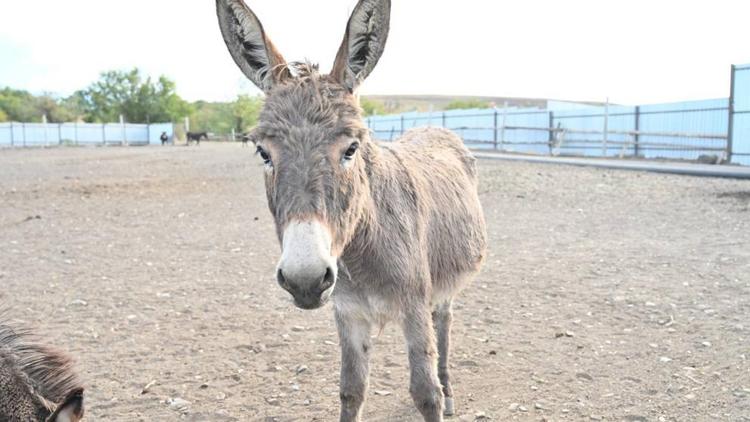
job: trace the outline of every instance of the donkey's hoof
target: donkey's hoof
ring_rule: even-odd
[[[444,416],[453,416],[454,414],[454,402],[452,397],[445,397],[444,400],[444,413],[443,411]]]

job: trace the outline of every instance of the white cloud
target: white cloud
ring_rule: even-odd
[[[750,61],[746,30],[748,7],[745,3],[725,0],[708,1],[644,0],[618,1],[569,0],[494,1],[480,0],[394,0],[392,29],[384,58],[363,87],[363,93],[501,95],[596,100],[609,96],[613,102],[638,103],[728,96],[729,64]],[[246,85],[222,43],[212,1],[142,0],[119,2],[107,0],[5,2],[0,30],[0,83],[38,91],[54,91],[66,94],[90,84],[103,69],[139,67],[151,75],[164,74],[176,80],[179,92],[189,99],[223,100],[231,98]],[[355,0],[304,1],[300,0],[255,0],[250,4],[261,19],[267,31],[288,60],[308,59],[320,62],[323,70],[329,69]]]

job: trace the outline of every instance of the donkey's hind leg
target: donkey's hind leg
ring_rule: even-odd
[[[436,306],[433,311],[432,316],[437,338],[438,352],[439,356],[438,361],[438,376],[440,380],[445,398],[444,399],[444,415],[451,416],[454,414],[454,406],[453,393],[451,385],[448,364],[449,360],[450,338],[450,333],[452,321],[452,299]]]
[[[407,342],[410,368],[410,392],[414,402],[426,422],[442,422],[443,396],[437,374],[437,356],[435,336],[429,306],[420,304],[405,312],[403,323],[405,336]]]

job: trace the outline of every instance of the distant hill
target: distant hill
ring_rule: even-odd
[[[427,95],[362,95],[366,99],[383,103],[387,114],[411,111],[419,111],[424,112],[432,110],[437,111],[445,110],[448,105],[452,102],[459,101],[474,101],[481,102],[500,107],[507,101],[509,106],[522,107],[546,107],[547,99],[500,97],[466,96]]]
[[[549,99],[509,97],[471,96],[427,95],[362,95],[364,99],[378,102],[384,105],[385,110],[385,114],[394,114],[403,112],[416,111],[424,112],[431,111],[440,111],[445,110],[450,103],[459,101],[464,102],[478,102],[488,104],[488,107],[496,106],[500,109],[507,100],[508,106],[521,108],[528,107],[546,108]],[[581,101],[580,103],[594,105],[603,105],[602,103]]]

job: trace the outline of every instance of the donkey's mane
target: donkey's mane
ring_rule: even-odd
[[[291,72],[294,77],[301,79],[309,78],[313,78],[319,76],[319,64],[307,61],[295,61],[287,64],[287,66]]]
[[[81,381],[73,370],[73,361],[67,354],[41,343],[36,336],[27,329],[10,323],[0,311],[0,362],[5,361],[11,364],[18,375],[24,378],[32,393],[40,397],[46,406],[52,410],[72,392],[83,389]]]
[[[333,139],[338,135],[360,136],[367,131],[360,118],[358,102],[353,97],[344,95],[346,90],[329,75],[321,74],[317,64],[306,62],[291,62],[283,65],[289,69],[291,76],[275,87],[271,92],[280,95],[267,95],[259,124],[253,132],[253,138],[258,139],[267,136],[271,137],[288,132],[291,127],[309,123],[327,127],[331,132],[330,138]]]

